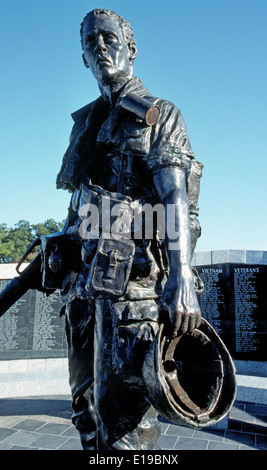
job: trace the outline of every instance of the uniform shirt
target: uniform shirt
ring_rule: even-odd
[[[183,168],[189,177],[194,154],[188,137],[184,120],[179,109],[169,101],[153,97],[138,78],[132,78],[117,95],[115,106],[111,107],[109,103],[102,96],[93,102],[72,114],[74,124],[71,135],[69,147],[64,156],[62,166],[57,179],[57,187],[67,189],[73,193],[72,208],[77,211],[77,193],[79,196],[82,185],[98,185],[106,191],[114,192],[130,198],[134,201],[139,201],[142,205],[148,202],[153,205],[160,201],[153,183],[153,174],[168,166],[173,166]],[[158,272],[165,269],[161,251],[145,239],[136,242],[136,250],[133,273],[127,291],[127,298],[134,300],[146,298],[154,298],[161,294],[163,285],[159,281]],[[157,105],[160,109],[159,120],[152,126],[147,126],[138,116],[121,108],[121,99],[129,93],[133,93]],[[75,289],[71,289],[71,297],[87,298],[88,294],[85,290],[86,279],[89,272],[85,266],[75,283]]]
[[[179,166],[190,172],[191,162],[194,158],[183,117],[179,109],[169,101],[153,97],[145,88],[139,78],[132,78],[123,88],[118,95],[115,106],[111,109],[109,103],[101,97],[73,114],[74,124],[71,135],[69,147],[64,157],[61,169],[57,179],[57,187],[73,191],[89,181],[100,186],[109,191],[118,191],[135,199],[142,195],[144,184],[150,186],[149,193],[152,189],[152,173],[165,166]],[[160,116],[155,126],[148,126],[132,113],[126,112],[120,106],[121,99],[129,93],[134,93],[158,105],[160,109]]]

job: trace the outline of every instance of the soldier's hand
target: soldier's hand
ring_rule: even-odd
[[[194,288],[193,277],[191,271],[185,271],[181,276],[174,278],[169,278],[166,283],[163,295],[159,307],[160,322],[162,322],[170,328],[170,334],[174,337],[183,334],[187,332],[191,332],[201,324],[201,314],[196,294]]]

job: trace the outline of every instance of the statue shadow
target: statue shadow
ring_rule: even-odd
[[[43,415],[60,417],[67,418],[71,418],[72,413],[71,400],[70,396],[58,396],[45,396],[16,398],[4,398],[0,399],[0,417],[11,416],[28,416]]]

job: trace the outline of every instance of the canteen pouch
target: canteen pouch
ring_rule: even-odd
[[[92,262],[86,286],[86,290],[102,295],[110,296],[115,298],[123,296],[127,288],[135,251],[135,245],[133,240],[120,236],[115,237],[111,235],[107,238],[101,237],[99,241],[96,254]]]

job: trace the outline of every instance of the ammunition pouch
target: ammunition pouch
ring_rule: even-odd
[[[135,245],[133,240],[119,236],[112,235],[107,238],[101,237],[99,241],[96,254],[92,262],[86,286],[86,290],[101,295],[109,296],[115,298],[120,297],[124,295],[128,284],[134,256],[135,250]]]
[[[81,221],[79,228],[80,237],[83,241],[82,251],[82,258],[83,262],[90,266],[85,289],[93,295],[103,295],[115,298],[122,297],[126,290],[129,280],[135,252],[135,244],[131,238],[131,224],[133,211],[131,205],[132,199],[117,192],[109,192],[96,185],[89,184],[81,186],[74,194],[72,204],[75,211],[79,214]],[[91,216],[95,213],[95,217]]]

